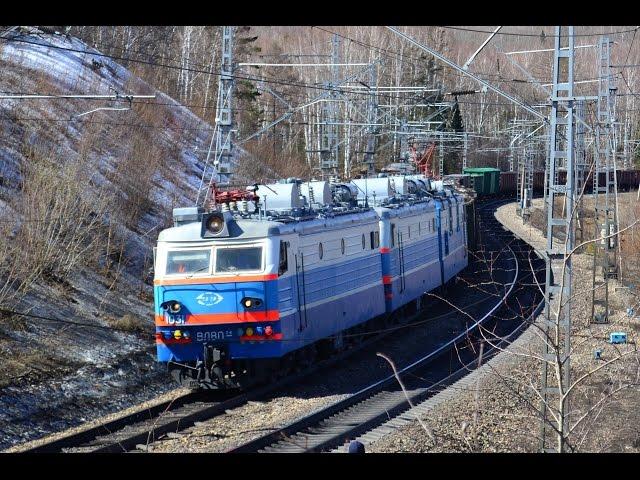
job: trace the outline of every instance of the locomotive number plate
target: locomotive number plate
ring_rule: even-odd
[[[172,325],[181,325],[186,323],[186,315],[182,314],[183,315],[177,315],[179,314],[173,315],[165,314],[165,320],[167,324]]]

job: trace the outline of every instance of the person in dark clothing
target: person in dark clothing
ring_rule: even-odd
[[[365,453],[365,447],[361,442],[354,440],[352,441],[351,441],[348,447],[348,453],[356,453],[360,454],[361,453]]]

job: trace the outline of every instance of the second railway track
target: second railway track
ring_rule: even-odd
[[[478,330],[488,328],[483,324],[492,322],[491,333],[496,337],[488,342],[493,345],[483,351],[482,363],[492,357],[527,325],[524,320],[506,328],[497,320],[513,316],[513,303],[508,300],[513,296],[518,305],[522,303],[532,305],[524,318],[534,318],[543,304],[532,277],[536,274],[525,267],[530,264],[530,248],[507,231],[494,219],[492,207],[497,201],[484,205],[481,226],[492,231],[494,239],[485,243],[495,245],[498,251],[490,250],[492,263],[497,263],[496,251],[498,256],[507,250],[512,256],[514,274],[510,283],[505,283],[505,293],[489,312],[469,326],[467,330],[436,350],[418,359],[398,371],[344,399],[310,414],[288,425],[228,451],[234,453],[298,453],[327,451],[363,434],[410,409],[409,399],[412,403],[421,402],[438,392],[440,387],[445,387],[470,371],[473,366],[478,364],[477,349],[463,347],[464,343],[473,344],[472,334],[479,340],[489,335]],[[452,372],[451,358],[446,355],[456,350],[458,367]],[[402,388],[397,382],[400,375],[404,375]],[[486,210],[491,210],[489,217]]]
[[[159,439],[181,435],[180,432],[201,422],[220,416],[253,400],[263,398],[316,372],[337,363],[357,351],[372,346],[385,337],[383,333],[312,367],[268,385],[235,396],[219,392],[215,395],[192,393],[178,398],[57,440],[32,448],[28,452],[75,452],[110,453],[132,451],[148,451],[150,446]],[[322,451],[382,423],[391,416],[401,414],[408,406],[403,392],[388,387],[396,381],[392,375],[342,400],[275,431],[231,450],[236,452],[267,451]],[[486,239],[486,245],[493,244],[480,253],[489,256],[490,268],[495,268],[495,275],[505,275],[501,283],[507,291],[480,320],[446,344],[402,369],[403,374],[411,373],[414,378],[430,379],[430,383],[439,385],[462,375],[462,369],[442,378],[433,377],[435,362],[441,362],[440,371],[450,359],[446,354],[458,344],[460,354],[466,358],[474,358],[459,344],[469,338],[475,328],[508,306],[506,299],[517,289],[519,256],[528,249],[504,243],[502,236],[513,238],[508,232],[498,234],[500,228],[492,215],[485,213],[499,201],[484,204],[481,227],[494,230]],[[427,388],[407,382],[407,392],[412,400],[419,401],[430,395],[434,385]],[[484,299],[466,304],[468,308],[492,299],[488,294]],[[512,278],[508,275],[508,271],[516,271]],[[512,268],[504,268],[510,262]]]

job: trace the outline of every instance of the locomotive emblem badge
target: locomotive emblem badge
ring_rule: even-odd
[[[199,295],[196,298],[197,303],[204,306],[211,306],[215,305],[219,303],[223,300],[223,296],[215,292],[204,292]]]

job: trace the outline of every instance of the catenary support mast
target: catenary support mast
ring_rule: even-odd
[[[552,109],[550,119],[550,151],[547,172],[547,193],[546,197],[547,209],[546,275],[544,328],[545,332],[541,396],[541,451],[560,452],[566,451],[569,422],[568,416],[569,406],[568,390],[570,383],[571,311],[570,300],[571,296],[572,264],[570,253],[574,246],[575,225],[572,221],[575,200],[574,117],[574,28],[557,26],[555,30],[555,42],[553,72]],[[557,176],[560,169],[567,169],[566,183],[561,185]],[[552,310],[550,300],[551,296],[558,302]],[[564,240],[557,239],[564,232]]]

